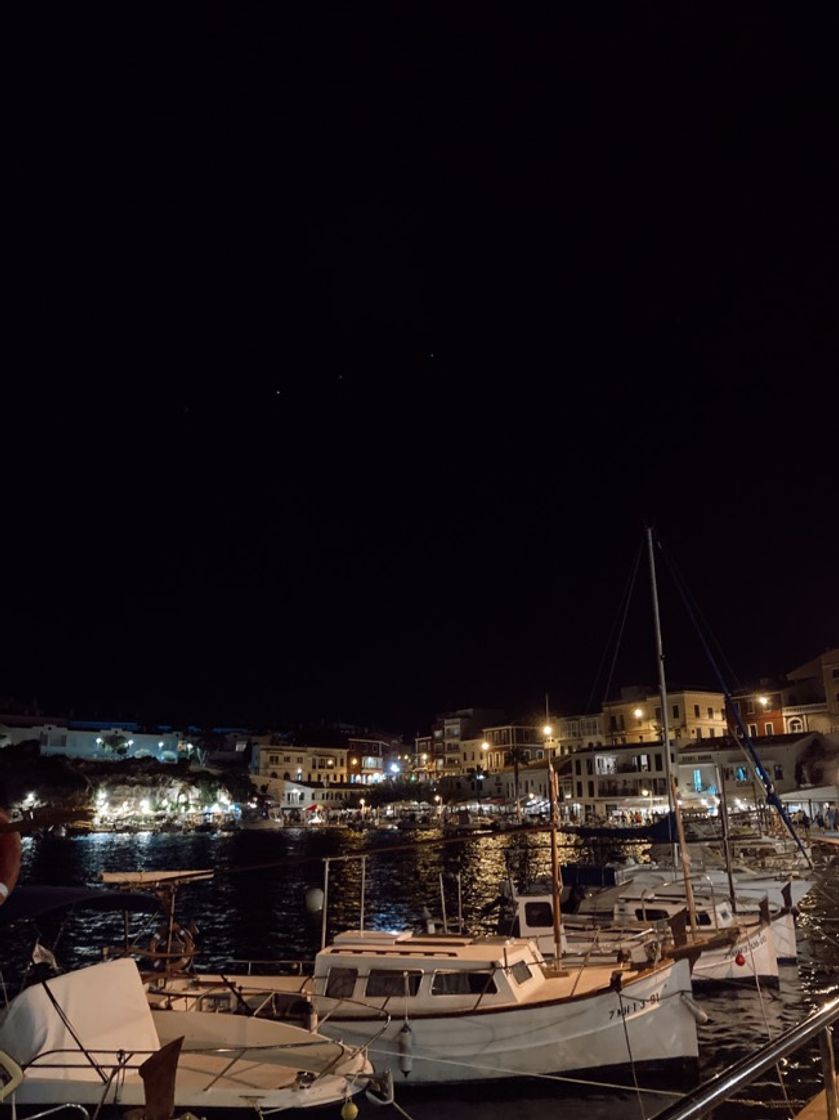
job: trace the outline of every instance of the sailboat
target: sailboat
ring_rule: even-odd
[[[704,882],[704,895],[697,901],[688,855],[671,754],[667,692],[652,530],[646,529],[662,721],[661,725],[669,814],[647,830],[669,854],[670,870],[656,868],[652,879],[650,869],[634,868],[610,888],[601,888],[576,901],[575,915],[560,922],[560,878],[552,859],[551,891],[521,893],[511,889],[517,933],[536,937],[542,950],[560,955],[562,937],[564,952],[595,958],[609,952],[633,955],[658,951],[692,959],[694,982],[751,979],[778,984],[778,937],[783,957],[795,959],[795,930],[789,903],[772,920],[767,909],[752,905],[747,919],[739,906],[729,858],[728,865],[728,900],[722,892],[716,897],[713,883]],[[589,833],[617,838],[618,829],[589,829]],[[724,821],[724,850],[728,856],[727,832]],[[632,838],[638,838],[639,830],[631,829]],[[679,920],[686,911],[688,923]]]

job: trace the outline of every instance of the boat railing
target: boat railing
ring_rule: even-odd
[[[839,1020],[839,997],[828,1002],[800,1023],[786,1031],[757,1051],[746,1056],[718,1075],[689,1092],[676,1103],[657,1115],[656,1120],[696,1120],[709,1114],[723,1102],[731,1099],[737,1091],[752,1083],[765,1072],[812,1040],[818,1038],[822,1072],[825,1084],[826,1114],[829,1120],[839,1120],[839,1100],[831,1026]]]
[[[298,959],[280,959],[273,958],[265,960],[251,959],[231,959],[228,963],[232,966],[242,966],[246,975],[251,976],[254,968],[264,969],[268,968],[280,970],[272,974],[301,976],[311,974],[314,969],[314,961],[309,961]],[[233,971],[233,967],[223,970],[228,973]]]

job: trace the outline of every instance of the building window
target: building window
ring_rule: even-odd
[[[797,717],[795,717],[788,720],[788,729],[790,733],[799,733],[803,731],[803,723],[801,719]]]
[[[736,782],[743,784],[748,781],[748,777],[745,766],[738,766],[736,769]]]
[[[776,763],[773,768],[774,776],[775,780],[783,780],[784,775],[783,772],[783,765]]]
[[[594,781],[588,781],[588,794],[589,798],[594,798]]]
[[[662,768],[663,759],[661,753],[656,753],[654,757],[655,757],[655,769],[661,772]]]
[[[701,726],[697,726],[695,730],[696,732],[696,738],[700,740],[703,736],[703,730]]]
[[[655,707],[655,720],[659,722],[661,721],[662,711],[660,707]]]
[[[710,720],[714,718],[714,711],[712,707],[708,707],[707,711],[708,715],[708,719]]]
[[[577,781],[576,785],[577,795],[579,798],[583,798],[583,785],[582,781]]]
[[[757,725],[751,722],[748,726],[748,732],[750,737],[757,737],[758,731]]]
[[[679,719],[679,704],[674,704],[672,708],[673,719]]]
[[[746,711],[748,715],[754,714],[755,708],[754,701],[748,700],[746,707]]]
[[[694,704],[694,717],[698,719],[699,717],[700,719],[700,707],[697,703],[695,706]]]
[[[715,738],[716,736],[716,730],[713,726],[711,727],[710,727],[708,732],[710,738]]]
[[[703,787],[701,770],[698,768],[693,769],[693,782],[694,788],[697,793],[701,792]]]
[[[764,734],[769,736],[774,734],[774,727],[772,722],[766,722],[764,728]]]

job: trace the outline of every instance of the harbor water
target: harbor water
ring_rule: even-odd
[[[456,914],[460,896],[465,924],[471,933],[499,933],[499,898],[508,870],[518,882],[548,874],[550,861],[548,832],[521,831],[444,840],[437,831],[356,833],[341,829],[296,829],[176,834],[97,834],[73,838],[26,838],[21,884],[98,885],[100,873],[213,868],[215,877],[179,890],[176,915],[183,925],[192,919],[198,927],[199,969],[229,968],[234,961],[312,960],[321,942],[320,916],[306,911],[306,891],[323,885],[324,857],[368,854],[364,874],[367,929],[423,929],[428,912],[439,919],[442,911],[440,875],[449,916]],[[827,856],[816,868],[817,887],[803,900],[798,918],[799,962],[782,968],[779,989],[758,989],[746,982],[696,996],[710,1020],[700,1027],[700,1077],[705,1080],[777,1035],[839,992],[839,856]],[[416,1090],[397,1083],[397,1101],[413,1120],[503,1120],[513,1108],[519,1120],[556,1115],[596,1118],[617,1115],[650,1118],[692,1085],[647,1084],[639,1077],[641,1091],[585,1086],[562,1079],[539,1078],[479,1086]],[[733,1102],[716,1111],[720,1117],[785,1117],[820,1089],[818,1049],[815,1044],[790,1058],[778,1073],[767,1074]],[[101,960],[102,945],[119,943],[122,923],[118,916],[79,911],[64,923],[55,953],[64,969]],[[330,864],[328,934],[358,927],[362,874],[361,860],[342,860]],[[26,962],[38,931],[28,922],[0,931],[0,969],[9,988]],[[569,835],[559,850],[562,862],[600,860],[620,854],[643,862],[649,850],[647,844],[612,844],[605,850],[583,845]],[[54,917],[40,920],[43,941],[52,944],[58,928]],[[376,1107],[360,1100],[363,1115],[397,1116],[392,1107]]]

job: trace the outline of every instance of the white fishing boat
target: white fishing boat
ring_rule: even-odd
[[[364,1086],[373,1070],[363,1050],[290,1024],[246,1016],[194,1012],[152,1011],[135,961],[122,958],[61,975],[26,988],[7,1005],[0,1022],[0,1046],[22,1070],[23,1078],[10,1097],[11,1105],[48,1107],[59,1104],[144,1106],[154,1059],[168,1043],[173,1043],[173,1106],[203,1114],[215,1109],[284,1110],[339,1103]]]
[[[627,959],[635,963],[664,956],[687,956],[693,960],[692,977],[693,983],[754,980],[772,985],[778,983],[778,960],[795,959],[795,928],[791,913],[784,912],[772,918],[755,903],[748,912],[733,912],[730,902],[700,894],[694,884],[693,906],[697,929],[695,936],[690,929],[683,883],[664,877],[652,879],[639,876],[588,896],[589,908],[584,910],[582,902],[574,913],[561,914],[562,952],[569,962]],[[553,895],[543,887],[535,887],[529,892],[512,892],[513,921],[510,928],[515,934],[535,939],[544,955],[551,956],[555,950]]]
[[[236,976],[164,977],[155,985],[154,1000],[203,989],[203,999],[243,1000],[260,1014],[312,1007],[321,1015],[320,1031],[368,1049],[377,1069],[417,1083],[463,1082],[552,1073],[566,1073],[629,1066],[691,1065],[697,1060],[696,1007],[691,1000],[689,962],[668,960],[641,967],[614,963],[552,971],[533,942],[524,939],[460,937],[353,931],[340,934],[316,956],[314,972],[305,977]],[[383,1030],[382,1013],[393,1017]]]

